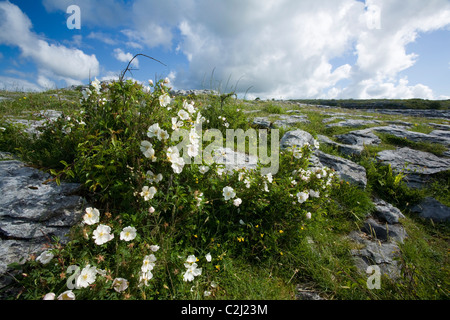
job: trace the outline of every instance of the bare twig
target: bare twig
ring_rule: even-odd
[[[132,64],[133,60],[139,56],[143,56],[150,59],[155,61],[167,67],[167,65],[160,61],[154,58],[144,54],[136,54],[129,62],[127,66],[121,73],[119,78],[119,82],[123,82],[124,77],[126,73],[130,71],[131,73],[130,65]]]

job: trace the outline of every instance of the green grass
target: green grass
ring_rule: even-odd
[[[383,143],[378,146],[366,146],[362,155],[352,159],[365,166],[368,177],[368,187],[364,190],[343,182],[333,192],[322,209],[327,213],[299,231],[303,236],[283,247],[287,249],[267,258],[239,256],[226,252],[222,252],[221,260],[216,262],[220,267],[211,266],[212,279],[218,284],[215,288],[208,287],[209,283],[204,284],[212,294],[206,298],[198,291],[190,292],[190,288],[183,288],[184,295],[177,296],[170,282],[181,270],[167,271],[167,283],[160,285],[161,295],[167,298],[251,300],[296,300],[296,286],[304,284],[312,285],[324,298],[341,300],[392,299],[449,299],[450,277],[448,258],[449,236],[448,224],[432,224],[409,213],[408,207],[428,194],[450,206],[450,173],[446,172],[438,175],[430,186],[423,190],[408,189],[390,170],[371,161],[377,152],[399,146],[405,146],[442,155],[443,146],[412,142],[386,135],[380,135]],[[365,284],[367,277],[356,270],[350,252],[359,246],[348,238],[349,233],[360,228],[365,218],[373,209],[372,196],[379,196],[402,209],[407,216],[403,223],[409,238],[400,246],[403,258],[399,261],[403,271],[402,280],[395,282],[383,278],[381,290],[368,290]],[[46,140],[32,141],[17,133],[14,128],[8,128],[5,134],[0,132],[0,149],[18,154],[25,160],[41,168],[60,168],[60,162],[69,152],[71,141],[65,140],[63,135],[53,135],[49,131]],[[0,96],[7,96],[13,100],[0,102],[0,126],[7,117],[33,118],[33,113],[47,109],[59,110],[69,114],[80,109],[78,92],[58,90],[39,93],[22,93],[0,92]],[[230,117],[243,110],[262,110],[258,113],[247,115],[248,119],[256,115],[281,114],[293,107],[289,105],[267,102],[247,102],[229,99],[226,105],[232,107],[229,111]],[[319,113],[320,108],[298,109],[308,116],[311,124],[299,124],[295,126],[314,135],[321,134],[331,137],[354,130],[356,128],[327,128],[322,120],[328,117]],[[193,98],[200,107],[219,104],[216,97],[201,96]],[[432,129],[423,122],[417,121],[418,125],[411,130],[427,133]],[[338,156],[338,151],[332,147],[321,145],[321,150]],[[168,267],[178,258],[170,257],[165,262]],[[401,119],[384,116],[378,118],[385,121]],[[166,230],[164,234],[170,237],[171,233]],[[286,129],[280,132],[280,138],[284,133]]]
[[[395,146],[402,147],[408,147],[417,150],[431,153],[438,156],[442,156],[445,151],[447,151],[447,148],[441,144],[425,142],[416,142],[409,140],[405,138],[398,137],[394,135],[383,133],[379,133],[377,134],[384,143]]]

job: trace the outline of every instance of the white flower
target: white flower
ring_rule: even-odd
[[[56,296],[55,293],[48,293],[44,296],[43,300],[54,300]]]
[[[208,262],[211,262],[212,258],[211,254],[209,252],[205,257]]]
[[[319,149],[320,145],[320,144],[318,140],[314,140],[314,145],[315,149]]]
[[[158,251],[160,248],[158,245],[152,245],[151,247],[150,245],[150,250],[154,252]]]
[[[188,103],[185,101],[183,101],[183,108],[185,109],[191,114],[195,113],[195,111],[194,102]]]
[[[172,147],[169,147],[166,152],[167,158],[171,163],[179,157],[179,152],[176,146]]]
[[[84,224],[85,223],[89,225],[92,225],[99,222],[99,218],[100,214],[99,210],[91,207],[87,207],[85,211],[86,213],[83,217]]]
[[[36,258],[36,262],[37,261],[43,264],[47,264],[48,263],[53,259],[54,255],[50,250],[48,250],[43,252]]]
[[[223,195],[226,201],[235,197],[236,195],[236,194],[233,189],[233,188],[228,186],[224,188],[223,189]]]
[[[178,121],[178,118],[176,117],[172,117],[172,130],[176,131],[181,127],[183,126],[183,122],[182,121]]]
[[[200,137],[197,133],[195,129],[191,129],[189,135],[190,142],[194,144],[198,144],[199,143],[199,139]]]
[[[208,170],[209,171],[210,168],[207,166],[202,165],[202,166],[199,167],[199,171],[201,174],[205,174]]]
[[[81,272],[79,276],[77,277],[76,282],[76,287],[79,288],[85,288],[89,286],[91,284],[95,282],[96,278],[97,271],[96,267],[92,267],[88,264]]]
[[[237,207],[239,207],[242,202],[243,201],[239,198],[236,198],[233,202],[233,204]]]
[[[270,183],[274,182],[273,181],[272,173],[268,173],[266,176],[267,181]]]
[[[101,106],[105,105],[108,100],[106,98],[102,98],[98,100],[98,104]]]
[[[136,238],[136,228],[129,226],[130,227],[125,227],[120,234],[120,240],[129,241],[130,241]]]
[[[148,272],[141,272],[139,281],[142,285],[143,282],[146,286],[148,285],[148,281],[152,279],[153,277],[153,275],[151,271],[146,271]]]
[[[122,278],[115,278],[113,281],[113,286],[115,291],[117,292],[121,292],[127,289],[128,287],[128,282],[126,279]]]
[[[163,82],[165,84],[170,84],[170,79],[167,77],[166,77]]]
[[[155,85],[154,84],[153,80],[148,80],[149,85],[151,86]]]
[[[206,118],[202,116],[200,112],[199,113],[198,111],[197,116],[195,123],[198,124],[199,124],[205,121],[206,119]]]
[[[170,97],[167,93],[164,94],[159,97],[160,106],[165,107],[170,104],[172,99]]]
[[[182,109],[182,111],[181,109],[178,113],[179,118],[182,120],[188,120],[190,117],[189,113],[186,111]]]
[[[220,176],[222,176],[223,172],[224,174],[225,168],[222,166],[217,166],[216,169],[217,174]]]
[[[309,190],[309,196],[316,198],[319,198],[320,194],[319,191]]]
[[[157,123],[155,124],[154,124],[148,128],[147,136],[150,138],[157,137],[158,134],[161,129],[158,123]]]
[[[309,219],[311,219],[311,212],[307,212],[306,214],[306,218]]]
[[[185,282],[189,282],[193,281],[195,277],[201,275],[202,271],[202,268],[198,268],[197,264],[195,263],[191,264],[185,264],[185,265],[187,269],[184,275],[183,274],[183,279]]]
[[[142,140],[140,149],[142,153],[143,153],[145,157],[151,159],[155,159],[155,150],[153,149],[153,145],[148,141],[143,141]]]
[[[149,213],[151,214],[155,212],[155,208],[151,206],[149,209]]]
[[[155,187],[152,187],[144,186],[141,193],[140,194],[143,198],[144,196],[144,201],[148,201],[152,199],[153,199],[154,195],[156,194],[157,190]]]
[[[293,156],[298,159],[301,159],[302,157],[302,150],[299,148],[294,148],[293,152]]]
[[[297,192],[298,201],[299,203],[303,203],[304,202],[309,198],[309,194],[305,192],[299,192],[298,194]]]
[[[151,88],[148,86],[143,86],[142,90],[143,92],[148,94],[149,92],[150,94]]]
[[[174,173],[179,174],[181,173],[184,167],[185,163],[184,159],[182,157],[178,157],[173,161],[171,166],[174,172]]]
[[[207,297],[211,295],[211,292],[209,291],[204,291],[204,297]]]
[[[247,177],[244,181],[245,185],[246,183],[246,188],[250,188],[251,184],[251,180],[248,178]]]
[[[104,225],[99,225],[93,233],[93,239],[95,239],[95,243],[98,245],[101,245],[113,239],[114,238],[114,234],[110,234],[111,230],[112,229],[108,226]]]
[[[73,290],[68,290],[59,295],[57,299],[60,300],[75,300],[75,294],[71,291]]]
[[[87,88],[88,89],[86,89],[82,91],[82,95],[84,100],[88,100],[91,94],[92,94],[91,90]]]
[[[186,263],[191,264],[195,263],[197,261],[197,257],[196,259],[195,255],[189,255],[186,261]],[[186,267],[186,264],[185,265]]]
[[[91,82],[92,87],[93,86],[97,93],[101,92],[100,91],[100,82],[96,77],[95,80]]]
[[[167,131],[162,129],[158,131],[157,136],[158,140],[160,141],[167,140],[169,137],[169,135]]]
[[[197,144],[190,144],[186,147],[188,147],[188,151],[187,152],[190,158],[191,157],[196,157],[199,153],[199,145]]]
[[[152,254],[144,257],[143,263],[141,269],[142,272],[145,273],[153,270],[153,269],[157,260],[154,254]]]
[[[158,182],[162,181],[163,177],[161,173],[156,175],[150,170],[146,172],[147,178],[147,180],[151,183],[155,182],[156,183],[160,183]]]

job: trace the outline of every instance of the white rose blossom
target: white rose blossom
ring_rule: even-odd
[[[228,186],[224,188],[223,189],[223,195],[226,201],[235,197],[236,195],[236,194],[233,188]]]
[[[99,222],[99,218],[100,214],[99,210],[91,207],[89,207],[85,209],[86,214],[83,216],[83,220],[85,224],[91,225],[95,224]]]
[[[128,287],[129,284],[127,280],[123,278],[115,278],[113,281],[113,287],[116,292],[120,292],[125,291]]]
[[[137,234],[136,229],[136,228],[129,226],[127,227],[125,227],[120,234],[120,240],[129,241],[131,241],[135,239]]]
[[[43,252],[36,258],[36,262],[37,261],[45,265],[46,264],[50,262],[53,259],[54,255],[50,250],[47,250]]]
[[[115,236],[109,232],[111,232],[111,228],[109,226],[103,225],[99,225],[93,233],[93,240],[94,238],[96,244],[99,245],[101,245],[113,239],[114,237]]]

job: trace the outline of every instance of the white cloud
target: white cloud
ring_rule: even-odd
[[[189,62],[189,68],[183,83],[177,86],[202,83],[214,71],[214,77],[223,82],[231,76],[231,81],[238,82],[242,91],[251,87],[251,92],[262,97],[322,97],[326,96],[359,98],[374,97],[412,97],[433,98],[433,90],[422,84],[410,84],[407,79],[399,78],[400,72],[412,67],[420,57],[415,53],[407,51],[407,45],[415,41],[419,33],[428,32],[450,25],[450,2],[446,0],[436,0],[430,1],[412,0],[406,5],[402,0],[370,0],[365,4],[356,0],[309,1],[234,1],[218,4],[205,0],[199,0],[194,2],[197,9],[184,16],[178,26],[183,40],[177,44],[177,50],[185,54]],[[331,60],[354,53],[356,60],[354,64],[331,65]],[[346,87],[341,88],[337,86],[341,80],[346,80]],[[182,81],[182,77],[177,77],[178,82]]]
[[[117,41],[111,38],[108,34],[101,32],[92,32],[86,37],[89,39],[99,40],[100,41],[106,44],[111,45],[116,45],[117,43]]]
[[[114,57],[118,60],[122,62],[128,63],[133,59],[134,55],[130,53],[125,53],[122,49],[118,48],[117,47],[114,51]],[[131,65],[134,67],[138,68],[139,66],[139,62],[138,58],[136,58],[132,61]]]
[[[444,28],[450,29],[450,2],[446,0],[410,0],[406,3],[401,0],[333,0],[311,1],[285,0],[235,0],[221,1],[199,0],[175,0],[171,1],[149,0],[124,1],[120,0],[42,0],[47,11],[64,10],[73,3],[81,7],[82,27],[111,27],[119,31],[115,39],[126,38],[122,44],[143,52],[147,49],[162,49],[159,53],[169,52],[186,55],[189,67],[173,70],[173,85],[179,88],[205,87],[215,89],[221,85],[224,90],[236,86],[242,93],[249,89],[249,96],[296,98],[317,98],[321,97],[352,98],[412,97],[433,98],[434,94],[430,87],[419,83],[412,83],[400,74],[413,66],[421,58],[417,53],[409,51],[408,45],[414,42],[420,34]],[[31,21],[16,8],[17,19],[11,20],[7,26],[14,33],[4,32],[0,33],[0,43],[18,45],[22,48],[23,56],[30,57],[41,67],[61,77],[70,77],[59,68],[61,59],[43,59],[42,54],[63,57],[70,53],[86,66],[95,64],[91,56],[42,41],[31,30]],[[107,36],[104,30],[89,33],[87,38],[96,39],[110,45],[119,46],[119,41]],[[124,49],[116,49],[113,53],[118,61],[127,62],[133,57]]]
[[[69,48],[62,45],[50,43],[42,39],[35,33],[31,31],[32,24],[29,18],[15,5],[8,2],[0,2],[0,28],[2,31],[0,34],[0,43],[13,46],[20,47],[22,57],[30,59],[36,63],[37,67],[41,72],[45,72],[45,77],[50,78],[52,77],[65,80],[67,84],[79,83],[84,79],[98,75],[99,71],[99,63],[95,55],[88,55],[79,49]]]
[[[40,91],[43,89],[40,86],[23,79],[11,78],[13,77],[0,76],[0,89],[2,90],[13,91]]]
[[[42,75],[39,75],[38,78],[37,82],[39,86],[45,89],[45,90],[54,89],[56,88],[56,84],[52,81],[50,80],[46,77]]]

